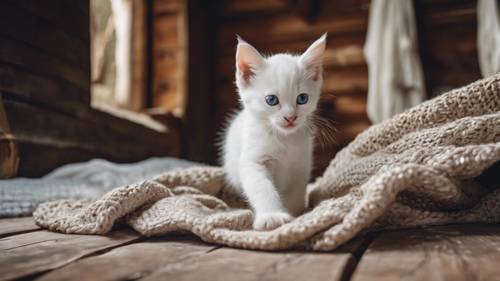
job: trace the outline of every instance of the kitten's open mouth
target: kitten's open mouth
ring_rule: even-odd
[[[292,128],[296,126],[296,124],[292,123],[288,123],[282,126],[285,128]]]

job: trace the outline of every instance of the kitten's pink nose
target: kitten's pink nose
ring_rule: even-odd
[[[297,116],[292,116],[288,117],[283,117],[287,122],[292,123],[297,119]]]

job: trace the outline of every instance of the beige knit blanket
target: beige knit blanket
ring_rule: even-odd
[[[500,175],[494,173],[488,185],[476,178],[486,170],[497,169],[500,158],[500,74],[442,95],[370,128],[361,134],[332,160],[324,175],[308,186],[310,210],[293,221],[272,231],[262,232],[251,230],[252,212],[245,207],[244,200],[232,194],[224,186],[224,171],[218,167],[197,167],[166,173],[147,181],[117,188],[95,201],[56,201],[41,204],[34,214],[35,221],[41,226],[57,232],[88,234],[106,234],[120,218],[135,230],[147,236],[179,231],[192,232],[205,241],[236,247],[266,250],[301,248],[322,251],[332,250],[362,232],[367,230],[465,222],[500,223]]]

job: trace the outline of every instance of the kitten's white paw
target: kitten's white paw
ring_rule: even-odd
[[[283,212],[277,212],[275,213],[274,213],[257,214],[255,220],[254,218],[253,228],[257,230],[272,230],[279,227],[280,226],[293,220],[293,217],[287,213]]]

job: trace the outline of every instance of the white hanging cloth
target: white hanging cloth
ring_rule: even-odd
[[[132,95],[131,91],[132,85],[131,86],[132,81],[131,77],[132,73],[132,36],[133,4],[132,0],[111,0],[112,8],[115,25],[116,46],[115,53],[116,72],[115,91],[115,99],[118,105],[125,107],[131,103]]]
[[[477,7],[478,29],[478,36],[477,40],[480,70],[483,77],[487,77],[500,72],[500,21],[497,0],[479,0]]]
[[[412,0],[377,0],[370,3],[369,22],[367,36],[364,48],[364,55],[368,65],[369,75],[369,80],[367,110],[368,116],[373,123],[378,123],[422,102],[426,96],[421,64],[418,52],[417,36],[413,5]]]

